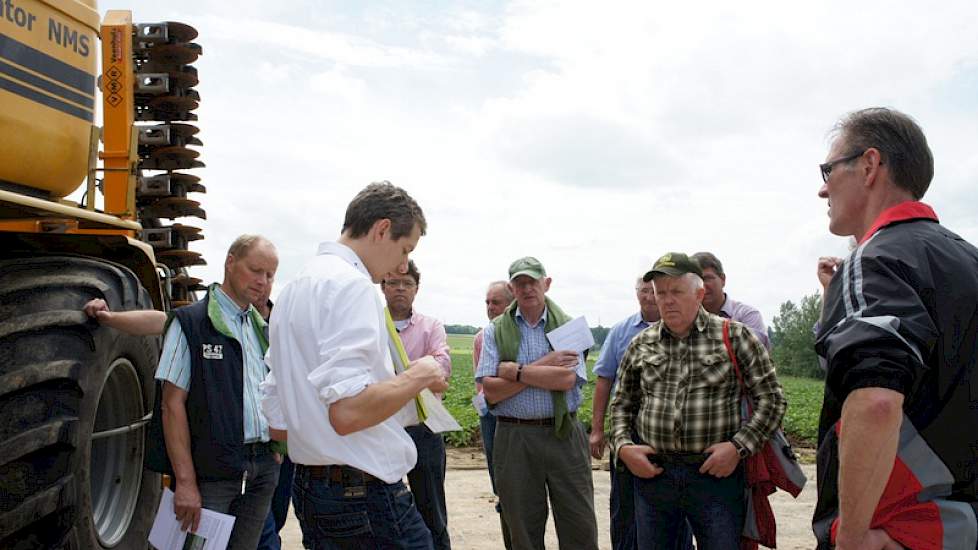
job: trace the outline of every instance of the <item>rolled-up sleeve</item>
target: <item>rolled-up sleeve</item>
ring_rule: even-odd
[[[269,372],[264,380],[260,385],[261,396],[261,407],[270,428],[280,430],[287,430],[287,426],[282,409],[277,387],[273,372]],[[268,356],[266,356],[266,363],[268,363]]]
[[[318,353],[318,364],[307,376],[307,380],[315,387],[320,400],[326,405],[358,394],[375,381],[369,366],[385,360],[377,343],[387,341],[388,335],[379,331],[383,321],[377,317],[378,312],[376,291],[368,281],[362,280],[339,289],[344,295],[344,300],[320,301],[341,307],[328,312],[329,319],[343,321],[332,323],[333,330],[317,330],[313,337],[317,337]]]
[[[494,334],[494,327],[491,323],[483,330],[483,338],[482,353],[475,377],[477,382],[481,383],[483,378],[497,376],[499,363],[497,346],[496,346]]]

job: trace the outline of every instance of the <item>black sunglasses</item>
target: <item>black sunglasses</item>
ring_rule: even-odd
[[[823,181],[826,184],[835,165],[841,163],[850,161],[861,157],[869,149],[865,149],[857,153],[830,161],[819,165]]]

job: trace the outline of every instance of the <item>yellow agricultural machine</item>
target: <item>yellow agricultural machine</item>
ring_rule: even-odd
[[[182,217],[204,217],[203,209],[187,194],[205,192],[198,178],[184,171],[203,166],[192,147],[201,144],[192,125],[198,103],[196,70],[190,65],[202,54],[193,28],[179,23],[134,24],[128,11],[109,11],[101,21],[94,0],[0,0],[0,548],[144,549],[161,487],[159,476],[143,469],[145,428],[153,408],[159,339],[132,337],[97,325],[81,309],[92,298],[104,298],[113,311],[154,308],[163,311],[192,301],[201,281],[189,276],[186,268],[204,263],[199,254],[188,250],[188,243],[201,238],[200,229],[171,221]]]

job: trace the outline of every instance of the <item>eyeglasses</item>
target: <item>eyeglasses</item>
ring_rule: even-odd
[[[848,156],[833,160],[819,165],[823,181],[826,184],[835,165],[841,163],[850,161],[861,157],[869,149],[865,149],[857,153],[852,154]]]
[[[383,282],[383,286],[395,289],[403,289],[408,290],[416,287],[416,283],[412,281],[408,280],[386,280]]]

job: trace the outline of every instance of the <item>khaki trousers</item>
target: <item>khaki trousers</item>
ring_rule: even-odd
[[[597,530],[593,499],[593,485],[587,437],[583,426],[574,418],[572,428],[566,440],[555,437],[553,426],[524,425],[498,421],[494,440],[493,459],[496,487],[502,508],[502,514],[509,528],[514,550],[542,550],[548,513],[548,493],[560,549],[597,550]]]

